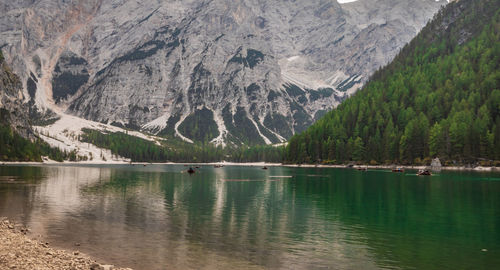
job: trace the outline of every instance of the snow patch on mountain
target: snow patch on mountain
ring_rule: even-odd
[[[219,133],[219,135],[210,142],[215,144],[215,145],[224,147],[226,146],[225,139],[228,133],[227,127],[225,126],[224,121],[222,117],[222,113],[221,112],[217,110],[213,110],[214,117],[214,121],[216,122]]]
[[[265,129],[277,137],[280,142],[285,142],[286,140],[285,138],[278,133],[268,128]],[[264,120],[265,119],[260,119],[259,122],[263,127],[265,127]]]
[[[252,117],[248,117],[251,122],[252,122],[261,138],[264,140],[265,144],[270,145],[268,144],[272,144],[272,142],[265,136],[263,134],[258,125]]]
[[[86,128],[100,131],[104,133],[112,133],[119,132],[126,133],[131,136],[135,136],[142,139],[154,142],[159,146],[163,138],[142,134],[144,133],[133,131],[128,131],[118,127],[96,122],[65,114],[59,114],[60,118],[59,120],[52,124],[47,126],[34,126],[35,130],[41,138],[52,146],[68,152],[75,151],[77,155],[91,157],[93,161],[130,161],[129,159],[123,158],[112,154],[110,150],[104,149],[91,144],[82,142],[79,140],[81,135],[83,134],[82,129]]]
[[[152,131],[152,133],[156,134],[158,133],[165,128],[166,128],[168,119],[170,118],[170,115],[169,114],[165,114],[157,118],[152,121],[147,123],[142,126],[142,129],[150,131]]]
[[[175,135],[184,141],[190,143],[194,143],[193,140],[190,139],[181,134],[178,129],[179,127],[184,121],[188,116],[188,114],[185,114],[181,116],[180,120],[176,123],[175,124],[175,128],[174,126],[175,131]]]

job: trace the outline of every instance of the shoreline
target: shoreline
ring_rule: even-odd
[[[255,162],[240,163],[236,162],[215,162],[201,163],[197,162],[189,163],[163,162],[165,163],[151,162],[137,162],[115,161],[68,161],[60,162],[49,160],[51,161],[39,162],[16,162],[8,161],[0,162],[0,166],[17,165],[62,165],[60,166],[69,165],[191,165],[212,166],[216,165],[229,166],[245,166],[250,167],[265,166],[269,167],[310,168],[350,168],[346,165],[335,165],[313,164],[289,164],[277,163]],[[465,171],[488,172],[500,172],[500,167],[487,167],[479,166],[475,167],[455,166],[442,166],[440,170],[451,171]],[[405,169],[406,170],[417,170],[429,168],[431,166],[419,165],[367,165],[364,164],[360,165],[354,165],[352,168],[362,167],[368,169],[392,169],[396,167]]]
[[[0,269],[57,269],[114,270],[131,270],[131,268],[119,268],[112,265],[102,264],[97,262],[91,257],[78,251],[71,251],[62,249],[49,247],[49,243],[43,243],[26,235],[30,230],[18,224],[13,223],[6,218],[0,216]]]
[[[376,170],[379,169],[384,169],[391,170],[394,168],[401,168],[405,170],[418,170],[430,168],[430,166],[420,165],[366,165],[354,165],[351,169],[361,168],[372,169]],[[439,170],[452,171],[466,171],[489,172],[500,172],[500,167],[485,167],[479,166],[471,168],[472,167],[458,166],[442,166]],[[317,168],[348,168],[347,165],[323,165],[301,164],[302,165],[296,164],[285,164],[281,166],[288,167],[294,167]]]

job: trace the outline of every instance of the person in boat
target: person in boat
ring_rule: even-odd
[[[195,171],[191,166],[187,171],[187,173],[191,174],[195,173]]]

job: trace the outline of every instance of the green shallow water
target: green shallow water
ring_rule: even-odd
[[[363,172],[345,169],[286,168],[274,167],[264,170],[257,167],[235,167],[214,168],[202,165],[197,174],[191,175],[180,172],[187,167],[175,165],[117,165],[110,166],[0,166],[0,216],[6,216],[32,229],[31,237],[40,236],[54,246],[84,252],[109,263],[141,269],[495,269],[500,265],[500,174],[488,173],[445,172],[429,177],[418,177],[411,173],[399,174],[381,170]]]

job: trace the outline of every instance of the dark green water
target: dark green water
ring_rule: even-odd
[[[497,269],[500,264],[500,174],[472,173],[445,172],[429,177],[418,177],[410,173],[400,174],[383,171],[360,171],[344,169],[288,168],[228,167],[220,168],[202,167],[196,175],[181,173],[186,167],[161,165],[136,166],[124,165],[120,166],[44,166],[40,167],[20,166],[0,166],[0,216],[7,216],[32,229],[31,237],[40,236],[54,246],[85,252],[108,263],[140,269],[258,269],[262,268],[301,269]]]

